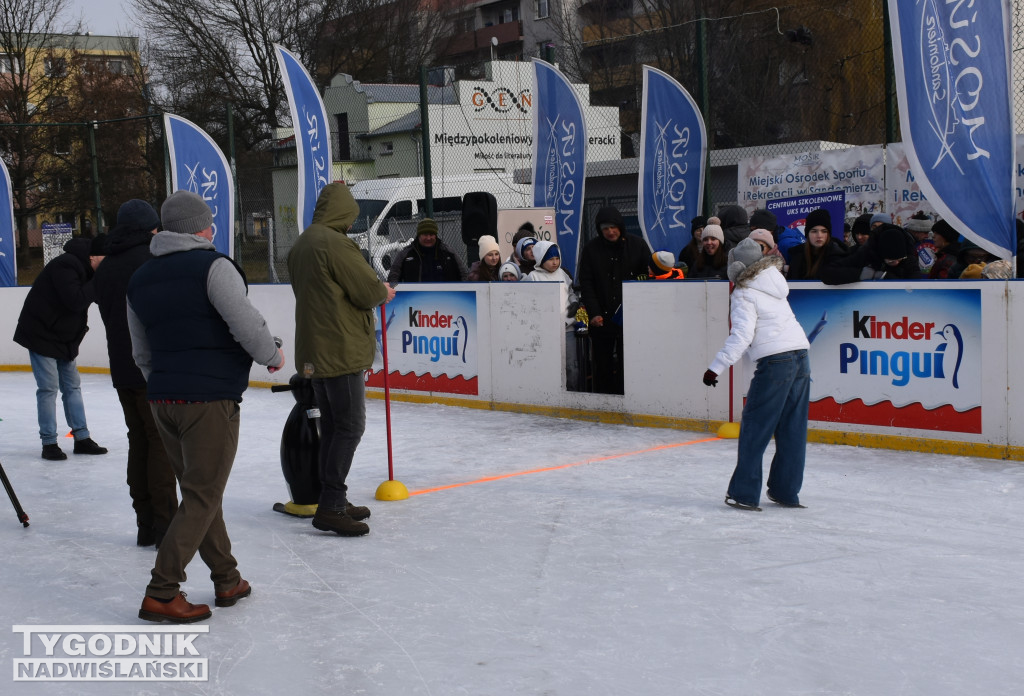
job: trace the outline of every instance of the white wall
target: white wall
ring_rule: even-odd
[[[564,288],[558,283],[499,283],[471,285],[477,291],[479,357],[479,395],[457,399],[583,411],[594,411],[665,419],[666,423],[691,420],[710,422],[729,420],[731,399],[733,419],[738,421],[750,368],[742,363],[734,370],[731,392],[727,374],[716,389],[705,388],[700,377],[728,334],[728,284],[723,282],[635,282],[625,284],[625,396],[569,392],[564,389],[564,331],[560,307],[564,306]],[[910,298],[916,289],[981,288],[982,306],[981,372],[982,433],[974,434],[814,421],[811,427],[817,430],[906,437],[917,441],[911,448],[929,451],[929,441],[949,441],[1024,448],[1024,371],[1019,370],[1019,346],[1024,345],[1024,284],[1015,282],[959,281],[944,283],[885,283],[886,288],[905,289]],[[254,366],[249,379],[258,383],[285,383],[294,371],[290,349],[294,343],[293,296],[289,285],[253,285],[249,296],[267,319],[272,332],[283,339],[289,368],[271,376],[263,366]],[[28,353],[11,339],[28,288],[0,288],[0,365],[28,366]],[[82,344],[79,366],[104,368],[108,365],[103,328],[95,305],[90,309],[90,330]],[[417,291],[430,290],[430,285],[415,285]]]

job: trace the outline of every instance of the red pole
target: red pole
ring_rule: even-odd
[[[393,470],[392,437],[391,428],[389,377],[388,352],[386,330],[386,313],[385,306],[383,303],[380,307],[383,367],[386,419],[387,453],[388,451],[388,481],[394,481]]]

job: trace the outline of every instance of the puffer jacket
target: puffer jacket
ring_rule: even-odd
[[[64,253],[50,261],[40,273],[28,294],[19,317],[14,337],[15,342],[33,352],[46,357],[69,361],[77,357],[80,345],[87,331],[88,306],[97,299],[92,281],[93,271],[89,257],[91,242],[88,238],[76,237],[64,244]]]
[[[313,367],[312,378],[328,378],[361,372],[371,367],[376,343],[373,310],[387,299],[387,289],[364,258],[356,244],[345,234],[358,214],[358,206],[345,184],[335,183],[326,186],[318,199],[311,225],[299,236],[288,257],[288,268],[295,300],[295,361],[298,372],[303,375],[307,364]]]
[[[735,288],[731,296],[730,319],[732,324],[730,334],[722,348],[712,362],[709,369],[720,375],[730,366],[735,364],[746,351],[752,360],[789,351],[809,348],[809,343],[788,302],[789,287],[780,270],[783,264],[782,258],[774,256],[764,256],[737,275]]]

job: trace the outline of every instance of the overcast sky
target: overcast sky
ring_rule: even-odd
[[[84,30],[97,34],[116,35],[120,33],[135,36],[139,34],[138,30],[130,24],[126,14],[129,0],[69,0],[69,20],[78,16],[82,17]]]

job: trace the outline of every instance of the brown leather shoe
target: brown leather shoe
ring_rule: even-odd
[[[187,601],[185,592],[180,592],[172,601],[165,603],[149,596],[145,596],[139,613],[139,618],[156,622],[168,621],[174,623],[190,623],[204,620],[212,617],[212,612],[207,604],[193,604]]]
[[[238,584],[232,589],[227,591],[215,593],[215,605],[218,607],[230,607],[237,603],[238,600],[250,596],[252,587],[244,578],[240,578]]]

